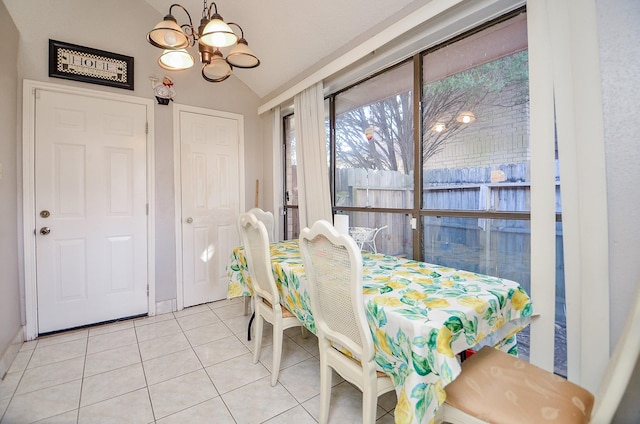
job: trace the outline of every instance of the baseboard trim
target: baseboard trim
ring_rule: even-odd
[[[22,325],[13,339],[10,344],[5,350],[0,358],[0,380],[4,379],[5,376],[13,362],[24,342],[25,338],[25,329]]]
[[[177,308],[176,299],[172,299],[168,300],[159,302],[156,302],[156,315],[160,315],[162,314],[169,313],[177,311]]]

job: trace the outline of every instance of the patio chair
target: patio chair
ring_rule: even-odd
[[[351,227],[349,232],[351,236],[355,241],[361,251],[365,250],[365,248],[370,249],[373,253],[377,253],[377,249],[375,240],[377,236],[380,231],[387,228],[389,226],[385,225],[379,228],[359,227]]]
[[[486,423],[582,423],[605,424],[611,423],[633,373],[640,354],[640,285],[622,333],[611,357],[594,401],[594,396],[585,389],[563,378],[496,349],[485,347],[462,363],[462,371],[459,377],[445,387],[447,397],[442,409],[443,422],[456,424],[471,423],[475,424]]]
[[[373,424],[376,419],[377,397],[394,389],[390,376],[376,370],[373,340],[365,314],[363,295],[362,268],[362,256],[353,238],[340,234],[327,220],[316,221],[311,229],[307,228],[303,229],[300,236],[300,249],[304,264],[312,310],[317,330],[320,359],[320,424],[326,424],[328,420],[332,381],[332,369],[363,392],[363,424]],[[342,346],[355,355],[359,360],[350,357],[334,346]]]

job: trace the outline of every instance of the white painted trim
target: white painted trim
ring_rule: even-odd
[[[177,310],[184,310],[184,296],[183,291],[184,287],[182,263],[183,250],[182,247],[182,226],[181,217],[182,213],[181,209],[182,201],[181,172],[180,139],[180,112],[186,112],[231,119],[236,120],[238,124],[239,147],[238,152],[240,167],[239,171],[240,179],[239,207],[240,211],[245,211],[245,194],[246,190],[245,186],[244,125],[244,116],[240,114],[209,109],[173,103],[173,150],[174,154],[173,159],[174,163],[175,223],[176,263],[176,290]]]
[[[176,307],[178,311],[184,309],[183,286],[183,263],[182,259],[183,255],[182,242],[182,227],[181,218],[182,214],[181,210],[182,200],[181,171],[180,126],[179,127],[181,105],[173,103],[173,151],[174,173],[174,192],[175,242],[176,280]]]
[[[177,310],[176,303],[176,299],[168,299],[170,300],[161,301],[156,303],[156,313],[159,315],[173,312]]]
[[[147,167],[147,203],[148,207],[147,224],[147,247],[148,267],[147,271],[148,287],[148,316],[156,316],[156,277],[155,279],[156,260],[155,215],[156,217],[155,206],[155,138],[154,103],[152,99],[140,99],[145,100],[147,120],[147,143],[146,147]]]
[[[34,174],[35,168],[35,91],[40,85],[26,79],[23,84],[23,123],[22,134],[23,184],[22,188],[23,208],[23,234],[24,264],[25,310],[26,321],[25,330],[25,340],[32,340],[38,337],[38,327],[36,279],[35,232],[35,178]]]
[[[24,273],[25,295],[25,313],[26,317],[25,336],[26,340],[32,340],[38,337],[38,320],[36,278],[35,229],[35,125],[35,108],[36,90],[42,90],[137,104],[145,106],[149,125],[149,133],[147,137],[147,193],[149,205],[147,244],[147,275],[149,288],[148,303],[148,314],[155,314],[155,218],[153,196],[155,190],[154,183],[154,167],[155,161],[153,147],[153,101],[149,99],[101,91],[30,80],[23,80],[23,125],[22,132],[23,183],[22,187],[23,203]]]
[[[555,127],[553,84],[553,73],[551,55],[551,38],[546,24],[547,6],[545,1],[528,1],[527,10],[529,72],[530,98],[530,138],[529,143],[531,155],[531,181],[535,182],[531,187],[531,294],[535,314],[539,317],[531,322],[530,362],[550,372],[554,371],[555,314],[556,295],[555,290],[556,273],[555,222]]]
[[[25,328],[21,326],[14,337],[0,357],[0,382],[8,371],[21,348],[24,342],[24,338]]]

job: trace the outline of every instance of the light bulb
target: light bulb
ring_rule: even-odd
[[[214,47],[215,46],[224,46],[226,42],[227,37],[223,34],[219,33],[213,33],[211,37],[211,41]]]
[[[466,111],[461,113],[457,116],[456,121],[461,123],[464,124],[468,124],[474,121],[475,119],[475,115],[470,111]]]
[[[432,127],[432,131],[433,130],[439,133],[445,130],[446,128],[445,124],[440,122],[438,123],[437,123]]]
[[[167,31],[164,36],[164,40],[168,46],[175,46],[177,42],[177,39],[174,33],[170,31]]]
[[[189,68],[194,65],[194,60],[192,56],[184,49],[177,50],[165,50],[159,59],[159,65],[165,69],[172,70],[180,70]]]

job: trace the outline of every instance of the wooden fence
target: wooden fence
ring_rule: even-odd
[[[530,284],[530,224],[528,220],[489,219],[427,216],[423,219],[422,251],[425,261],[519,281],[528,291]],[[527,163],[501,165],[495,168],[485,167],[458,169],[445,169],[423,170],[423,209],[475,211],[530,211],[530,195],[529,168]],[[358,169],[337,169],[336,174],[336,206],[348,206],[386,208],[413,208],[413,175],[399,172]],[[350,216],[350,226],[380,227],[387,225],[376,240],[378,251],[399,256],[411,257],[413,235],[408,215],[403,214],[360,212],[352,212]],[[562,227],[558,223],[557,236],[557,262],[560,292],[564,291],[562,243]],[[556,172],[556,210],[561,211],[558,171]],[[564,295],[558,295],[559,304],[563,302]]]

